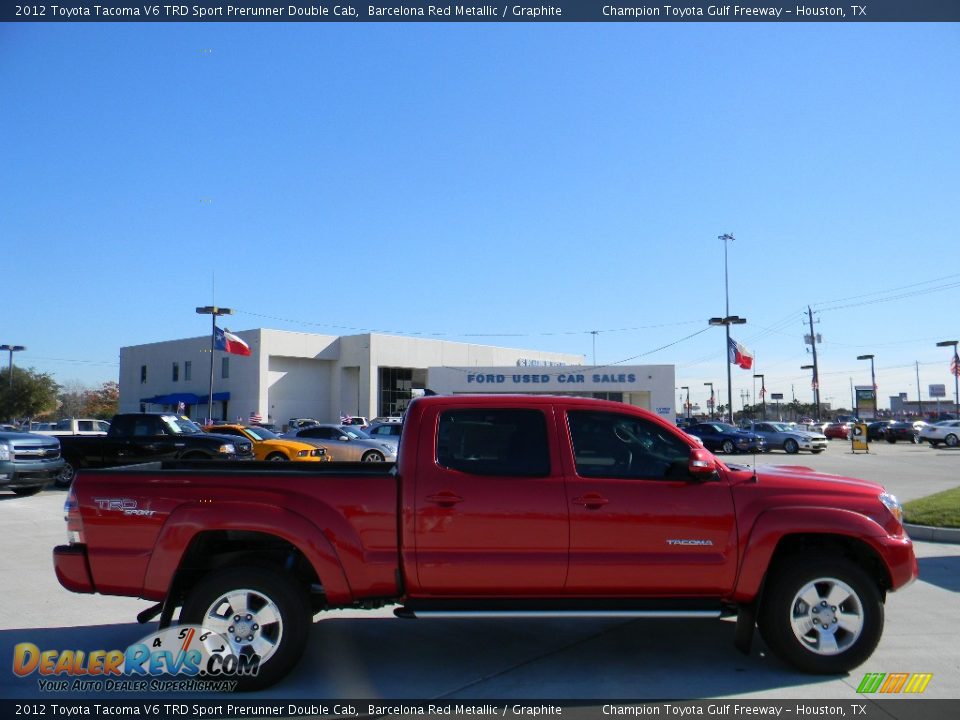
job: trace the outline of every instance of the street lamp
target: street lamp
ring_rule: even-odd
[[[689,386],[681,386],[681,390],[686,390],[686,417],[689,421],[690,417],[690,401]]]
[[[745,324],[748,320],[735,315],[728,315],[722,318],[718,317],[710,318],[707,323],[712,326],[725,326],[726,343],[725,348],[727,354],[729,355],[730,341],[730,335],[729,326],[732,324]],[[733,425],[733,416],[732,385],[731,364],[728,356],[727,367],[728,393],[728,421]]]
[[[713,420],[714,418],[715,398],[714,400],[714,387],[712,382],[704,382],[704,385],[710,387],[710,397],[708,402],[708,406],[710,413],[710,419]]]
[[[766,421],[765,398],[765,374],[754,374],[754,378],[761,378],[761,394],[760,392],[762,403],[762,420]]]
[[[819,397],[819,392],[816,368],[816,365],[803,365],[800,369],[808,369],[813,371],[812,380],[812,388],[814,392],[814,396],[816,407],[816,419],[819,423],[821,419],[821,411]]]
[[[953,357],[951,363],[951,372],[954,376],[955,380],[955,419],[960,419],[960,392],[958,392],[958,380],[960,380],[960,359],[957,354],[957,346],[960,341],[954,340],[940,341],[936,345],[939,347],[953,347]]]
[[[229,308],[225,308],[214,306],[196,307],[196,314],[207,314],[211,315],[212,326],[211,331],[211,346],[210,350],[211,354],[209,379],[208,400],[208,418],[213,422],[213,407],[212,409],[213,395],[214,364],[216,329],[216,318],[220,316],[233,314],[233,310]]]
[[[878,402],[876,392],[877,388],[875,380],[874,361],[875,356],[872,354],[857,355],[857,360],[869,360],[871,368],[871,387],[874,394],[874,415],[877,416]],[[859,415],[859,408],[857,403],[855,414]]]
[[[9,352],[9,363],[8,367],[9,381],[9,387],[12,391],[13,383],[13,352],[24,351],[27,347],[20,345],[14,345],[4,344],[0,346],[0,350]]]

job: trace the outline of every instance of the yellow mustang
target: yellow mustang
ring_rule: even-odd
[[[318,462],[331,461],[332,457],[322,448],[303,442],[282,438],[268,429],[257,426],[247,426],[236,424],[218,424],[206,426],[204,429],[208,432],[224,435],[240,436],[252,441],[255,460],[282,461],[301,461]]]

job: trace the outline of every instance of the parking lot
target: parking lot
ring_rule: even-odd
[[[769,655],[758,635],[749,658],[733,648],[734,625],[731,621],[627,620],[397,620],[388,610],[331,612],[316,617],[306,655],[294,672],[273,688],[256,694],[258,698],[564,699],[597,700],[660,698],[685,699],[710,698],[865,700],[855,692],[864,672],[917,672],[934,673],[924,698],[960,698],[960,545],[917,542],[922,579],[888,598],[886,630],[878,650],[859,670],[844,676],[811,676],[795,672]],[[4,528],[4,551],[0,558],[0,576],[4,585],[4,611],[0,617],[0,664],[9,669],[14,645],[29,641],[42,648],[93,650],[123,648],[146,635],[153,625],[138,625],[134,617],[149,604],[143,600],[68,593],[55,581],[50,554],[52,547],[66,541],[62,515],[63,491],[48,490],[27,499],[0,494],[0,527]],[[870,454],[851,454],[849,444],[835,441],[819,456],[770,453],[757,458],[759,464],[795,464],[882,482],[904,501],[960,485],[960,451],[887,443],[872,445]],[[57,699],[39,690],[36,678],[18,679],[8,670],[0,672],[0,697]],[[738,462],[752,462],[752,456],[736,456]]]

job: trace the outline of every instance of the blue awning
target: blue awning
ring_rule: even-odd
[[[207,404],[208,397],[205,395],[201,396],[194,393],[169,393],[171,394],[159,395],[148,398],[142,398],[139,402],[147,404],[168,405],[176,405],[181,402],[190,406],[203,405]],[[213,394],[213,400],[222,402],[230,400],[230,391],[218,392]]]

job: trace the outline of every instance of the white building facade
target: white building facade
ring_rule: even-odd
[[[482,392],[529,392],[585,395],[621,400],[673,418],[674,368],[670,365],[596,368],[583,365],[584,356],[381,334],[334,336],[265,329],[234,332],[251,347],[251,356],[213,352],[213,414],[207,409],[210,384],[210,336],[205,336],[126,347],[120,353],[120,412],[179,410],[197,420],[211,417],[228,420],[246,420],[254,414],[281,427],[292,417],[307,417],[330,423],[343,415],[378,416],[401,415],[416,389],[428,388],[441,393]]]

